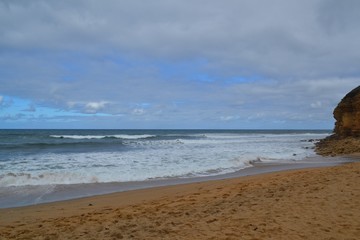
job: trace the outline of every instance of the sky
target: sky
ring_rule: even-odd
[[[0,128],[100,128],[123,129],[131,128],[264,129],[332,129],[334,125],[333,110],[345,94],[360,84],[360,0],[220,0],[103,0],[31,0],[0,0]]]

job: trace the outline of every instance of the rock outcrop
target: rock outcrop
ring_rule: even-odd
[[[316,144],[316,153],[323,155],[333,155],[331,156],[356,153],[360,153],[360,85],[346,95],[340,102],[334,111],[334,117],[336,120],[334,131],[334,134],[329,137],[322,140]]]
[[[342,137],[347,137],[351,136],[356,137],[360,137],[360,86],[350,92],[343,98],[334,111],[334,117],[336,120],[336,122],[334,131],[337,136]]]
[[[321,155],[325,156],[329,156],[346,155],[357,154],[357,156],[360,152],[360,138],[351,137],[341,138],[336,137],[336,135],[333,135],[320,141],[316,144],[316,152]]]

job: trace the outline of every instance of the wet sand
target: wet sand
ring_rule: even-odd
[[[0,209],[0,239],[359,239],[360,233],[360,163],[351,163],[338,166],[285,171],[237,178],[161,187],[117,193],[73,200],[16,208]]]

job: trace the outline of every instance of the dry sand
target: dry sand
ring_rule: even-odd
[[[0,239],[193,239],[318,239],[360,239],[360,163],[349,163],[341,166],[281,172],[233,179],[221,180],[125,192],[75,200],[11,209],[0,209]]]

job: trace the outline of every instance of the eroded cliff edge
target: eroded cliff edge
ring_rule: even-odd
[[[360,85],[346,95],[340,102],[337,106],[334,111],[334,117],[336,120],[334,131],[334,134],[322,140],[316,144],[316,152],[321,155],[332,155],[330,156],[360,153]]]

